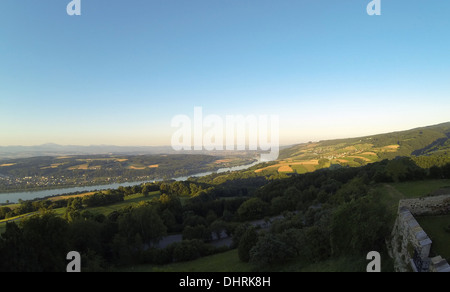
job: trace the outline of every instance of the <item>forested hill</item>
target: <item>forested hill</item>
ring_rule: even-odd
[[[447,153],[450,149],[450,123],[442,124],[403,131],[356,138],[331,140],[301,144],[297,145],[281,150],[279,160],[271,165],[263,167],[258,171],[277,170],[281,173],[287,173],[291,172],[304,173],[313,171],[318,169],[331,167],[336,165],[356,167],[379,161],[386,159],[392,159],[399,156],[416,157],[421,156],[448,157]]]
[[[437,153],[443,151],[447,151],[450,147],[450,122],[447,123],[404,131],[382,134],[371,136],[356,138],[322,141],[317,143],[313,143],[297,145],[281,151],[280,158],[291,158],[304,153],[307,148],[311,152],[319,154],[328,151],[335,151],[337,155],[339,153],[365,151],[372,151],[382,158],[391,158],[397,156],[409,156],[414,155],[416,156]]]

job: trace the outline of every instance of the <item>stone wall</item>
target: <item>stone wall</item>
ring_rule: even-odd
[[[410,264],[415,255],[419,259],[427,265],[429,262],[428,258],[432,242],[426,233],[421,227],[410,211],[406,207],[401,207],[399,210],[398,217],[393,232],[392,248],[396,255],[394,258],[396,265],[396,270],[404,272],[414,270],[414,266]]]
[[[415,199],[400,200],[399,205],[399,209],[405,207],[415,216],[439,215],[443,215],[450,214],[450,195],[443,195],[439,196],[427,197]]]
[[[398,216],[392,234],[392,239],[389,245],[391,255],[394,259],[396,271],[403,272],[411,271],[420,272],[424,272],[428,271],[435,272],[450,272],[450,267],[446,261],[440,257],[429,258],[432,242],[426,233],[413,216],[436,215],[450,214],[450,195],[445,196],[428,197],[419,199],[401,200],[399,203]]]
[[[450,266],[447,261],[440,256],[435,256],[437,257],[431,258],[431,261],[430,272],[450,272]]]

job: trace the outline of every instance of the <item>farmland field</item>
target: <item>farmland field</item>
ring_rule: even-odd
[[[285,166],[281,166],[278,170],[278,172],[292,172],[294,171],[291,167],[290,165],[283,165]]]
[[[121,202],[106,206],[90,208],[86,209],[95,214],[102,214],[106,216],[112,212],[134,204],[138,204],[139,202],[143,202],[152,200],[154,198],[158,198],[160,195],[160,191],[155,191],[157,192],[152,192],[148,195],[150,196],[145,197],[141,194],[137,194],[129,196],[127,196],[123,202]]]
[[[248,165],[257,161],[255,154],[244,154],[225,156],[173,154],[175,155],[125,155],[121,156],[109,155],[99,155],[48,157],[47,156],[19,159],[10,159],[0,162],[0,193],[10,193],[28,191],[37,191],[49,189],[57,189],[97,185],[108,185],[112,183],[118,183],[137,182],[186,177],[200,173],[210,172],[231,167]]]

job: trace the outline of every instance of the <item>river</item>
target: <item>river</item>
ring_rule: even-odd
[[[0,194],[0,203],[6,203],[7,200],[11,203],[15,203],[19,201],[19,199],[26,200],[31,200],[51,196],[68,194],[78,192],[87,192],[99,190],[116,189],[121,186],[125,187],[139,185],[143,183],[151,182],[156,181],[161,181],[161,179],[157,180],[120,183],[116,183],[112,184],[91,186],[79,187],[65,188],[48,190],[27,192],[5,193]],[[182,177],[172,178],[173,180],[180,181],[184,181],[191,177],[197,177],[206,176],[215,173],[223,173],[229,171],[233,171],[244,170],[260,163],[260,160],[251,164],[227,168],[222,168],[215,171],[200,173]]]

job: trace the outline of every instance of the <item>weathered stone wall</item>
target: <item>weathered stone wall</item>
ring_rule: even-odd
[[[427,264],[432,242],[426,233],[421,227],[410,211],[404,207],[400,207],[398,217],[393,232],[392,248],[395,255],[394,257],[396,265],[396,270],[404,272],[413,270],[411,263],[416,251],[421,260]]]
[[[400,200],[399,205],[399,209],[405,207],[415,216],[438,215],[443,215],[450,214],[450,195],[443,195],[439,196],[427,197],[415,199]]]
[[[450,272],[450,266],[447,261],[440,256],[435,256],[437,257],[431,258],[430,272]]]
[[[413,271],[417,271],[421,272],[426,271],[440,272],[450,271],[450,267],[446,261],[440,257],[436,257],[432,259],[429,258],[432,242],[426,233],[413,216],[436,215],[450,214],[450,195],[444,196],[428,197],[419,199],[401,200],[399,203],[398,216],[392,234],[392,239],[389,245],[391,256],[394,258],[396,271],[402,272]]]

